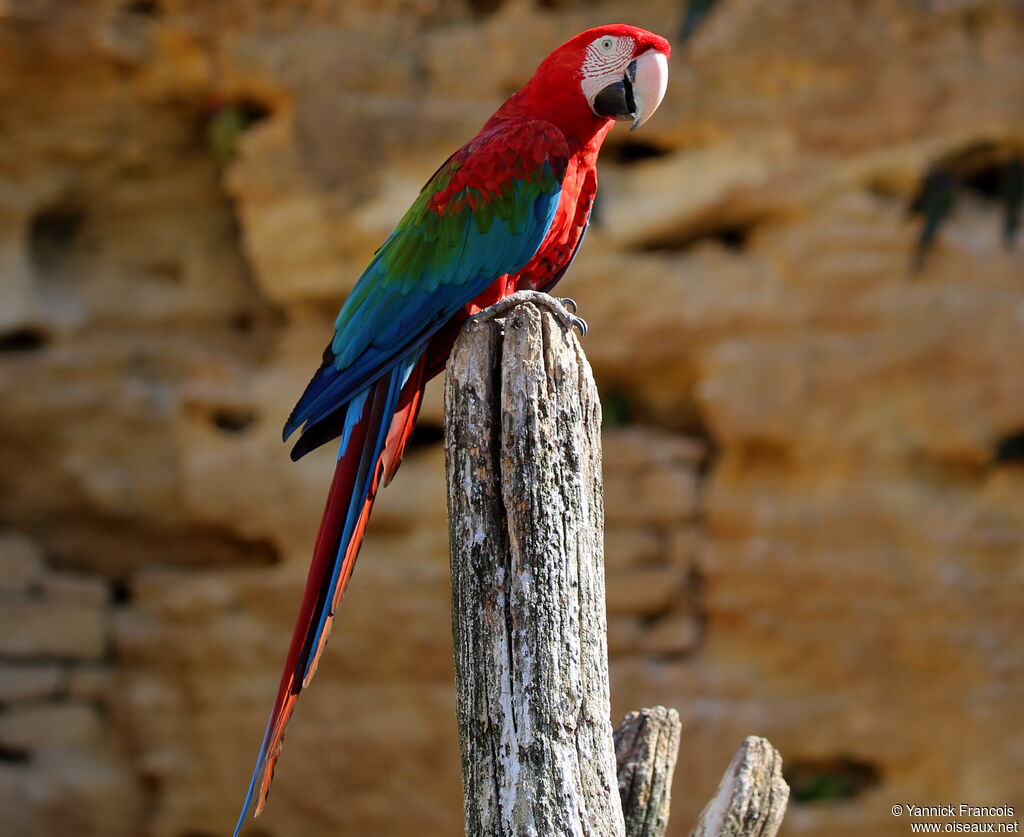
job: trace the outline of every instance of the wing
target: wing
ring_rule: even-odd
[[[569,151],[563,134],[547,121],[534,120],[498,123],[456,152],[430,179],[409,211],[377,252],[342,307],[335,324],[335,334],[322,363],[284,426],[285,439],[301,425],[304,432],[292,453],[294,459],[340,434],[342,427],[337,415],[346,402],[431,338],[457,311],[501,276],[518,271],[529,262],[546,237],[558,205]]]

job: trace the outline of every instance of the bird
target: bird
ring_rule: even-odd
[[[497,316],[527,297],[547,307],[566,325],[585,333],[586,323],[576,315],[576,303],[547,295],[569,268],[585,235],[597,187],[596,164],[600,147],[616,121],[631,121],[631,130],[644,125],[666,95],[670,43],[661,36],[634,26],[615,24],[590,29],[572,37],[543,60],[525,86],[506,100],[473,138],[452,154],[432,175],[415,201],[377,251],[342,305],[320,364],[284,425],[283,439],[300,432],[290,456],[294,460],[340,436],[337,461],[316,539],[305,588],[280,683],[234,833],[238,837],[254,801],[256,816],[263,810],[286,727],[301,691],[311,683],[336,610],[352,572],[377,491],[394,477],[417,418],[427,380],[441,372],[458,335],[466,325]]]

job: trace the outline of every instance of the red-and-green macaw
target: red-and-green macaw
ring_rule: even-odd
[[[600,147],[616,120],[631,120],[634,129],[644,123],[659,105],[666,91],[669,43],[656,34],[628,25],[610,25],[584,31],[546,57],[525,87],[506,101],[475,136],[442,165],[377,252],[341,308],[323,360],[283,428],[285,440],[301,426],[301,435],[291,454],[293,460],[340,435],[338,457],[283,675],[235,833],[237,837],[255,796],[257,815],[263,808],[287,723],[300,691],[310,682],[329,633],[333,616],[352,571],[378,487],[393,478],[416,419],[426,381],[442,370],[457,334],[469,318],[518,292],[547,292],[565,274],[584,236],[596,191],[596,161]],[[537,294],[565,323],[585,327],[556,299]]]

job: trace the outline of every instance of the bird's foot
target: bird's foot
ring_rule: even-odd
[[[574,328],[584,337],[589,329],[586,321],[576,315],[578,307],[575,301],[570,298],[558,298],[543,292],[531,290],[523,290],[510,295],[469,318],[468,323],[471,328],[483,322],[502,317],[519,304],[530,302],[541,306],[550,311],[563,326],[568,329]]]

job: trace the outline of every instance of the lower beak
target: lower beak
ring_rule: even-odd
[[[633,61],[627,70],[627,78],[632,85],[635,109],[632,114],[633,122],[630,130],[634,130],[644,124],[657,109],[662,101],[667,90],[668,78],[668,65],[666,56],[659,51],[651,49]]]

